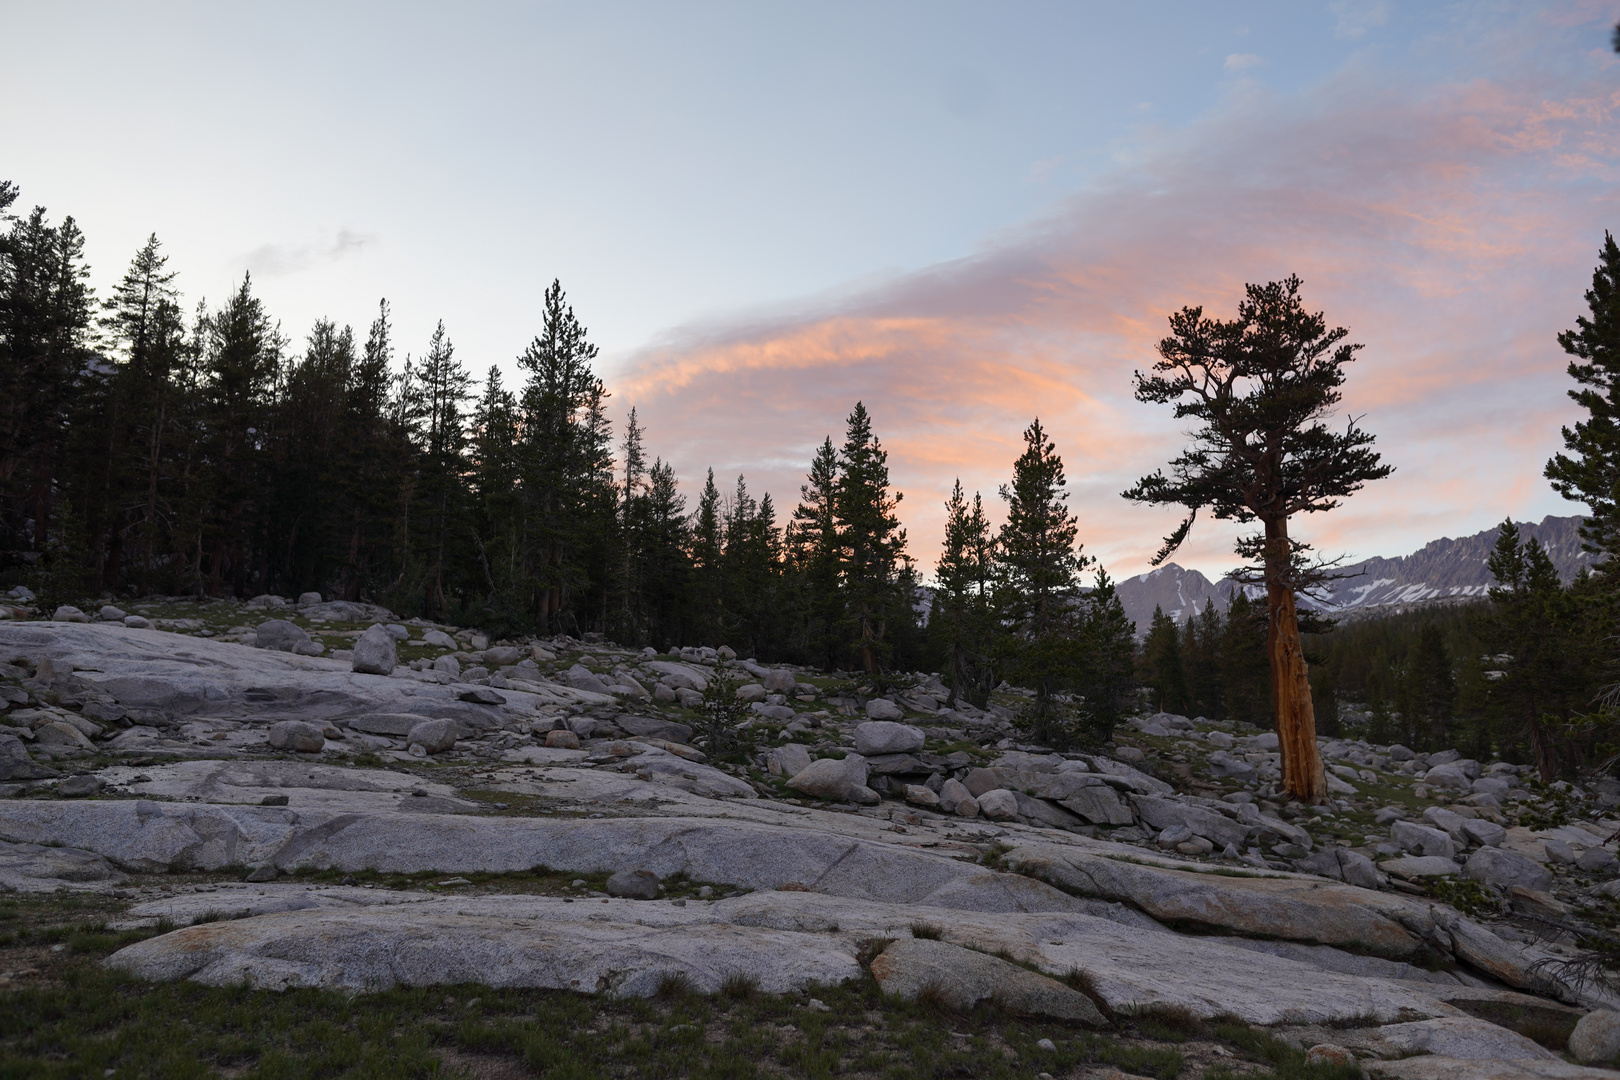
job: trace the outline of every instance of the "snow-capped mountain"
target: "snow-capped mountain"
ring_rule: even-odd
[[[1498,537],[1499,526],[1467,537],[1434,540],[1413,554],[1392,558],[1375,557],[1341,569],[1339,579],[1324,586],[1322,602],[1301,596],[1299,604],[1340,616],[1431,603],[1459,602],[1483,598],[1495,582],[1485,563]],[[1236,585],[1227,579],[1212,582],[1200,572],[1169,563],[1150,572],[1119,582],[1117,589],[1128,617],[1135,622],[1139,634],[1146,632],[1156,605],[1178,622],[1191,618],[1212,598],[1218,610],[1224,610]],[[1522,540],[1539,539],[1566,582],[1593,560],[1590,553],[1582,551],[1578,531],[1582,517],[1548,517],[1538,524],[1518,523]],[[1262,596],[1262,590],[1250,587],[1250,596]]]

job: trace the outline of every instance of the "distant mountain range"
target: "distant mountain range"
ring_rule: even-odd
[[[1500,530],[1499,526],[1467,537],[1434,540],[1412,555],[1393,558],[1374,557],[1338,570],[1343,577],[1324,587],[1324,603],[1302,596],[1299,605],[1343,617],[1390,612],[1417,605],[1467,601],[1483,598],[1495,581],[1485,565]],[[1117,588],[1128,618],[1135,622],[1139,636],[1147,631],[1156,605],[1179,623],[1191,618],[1213,599],[1216,609],[1224,612],[1237,585],[1225,578],[1213,583],[1201,573],[1170,562],[1160,568],[1119,582]],[[1547,517],[1540,524],[1518,523],[1522,539],[1538,538],[1566,582],[1593,559],[1590,553],[1582,551],[1578,531],[1582,517]],[[1264,590],[1250,586],[1249,595],[1262,596]]]

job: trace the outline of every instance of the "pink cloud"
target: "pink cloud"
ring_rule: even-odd
[[[1325,549],[1362,555],[1401,552],[1435,535],[1468,532],[1551,503],[1539,473],[1570,413],[1556,332],[1573,323],[1610,210],[1620,139],[1613,122],[1620,100],[1606,67],[1602,86],[1480,80],[1429,89],[1390,85],[1387,73],[1359,70],[1294,99],[1244,89],[1219,113],[1189,130],[1144,138],[1128,167],[976,254],[796,313],[692,330],[636,357],[616,386],[619,402],[638,405],[652,441],[690,480],[711,464],[725,477],[740,472],[790,510],[813,448],[863,398],[888,449],[916,559],[931,568],[942,528],[941,505],[954,478],[994,499],[1031,417],[1042,416],[1065,458],[1086,547],[1119,576],[1140,571],[1174,515],[1125,503],[1117,492],[1173,455],[1182,440],[1167,411],[1133,401],[1130,372],[1150,365],[1168,313],[1190,303],[1230,315],[1245,283],[1301,274],[1308,301],[1366,345],[1345,396],[1398,471],[1333,513],[1300,524]],[[1211,570],[1231,565],[1231,528],[1201,526],[1179,561]]]

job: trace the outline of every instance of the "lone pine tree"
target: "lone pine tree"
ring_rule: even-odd
[[[1573,358],[1566,371],[1580,386],[1567,392],[1587,413],[1587,418],[1561,430],[1567,453],[1557,453],[1548,462],[1544,474],[1563,497],[1588,505],[1589,515],[1580,528],[1587,549],[1608,557],[1620,550],[1620,410],[1620,247],[1607,232],[1590,288],[1585,294],[1590,316],[1578,316],[1576,329],[1559,333],[1558,344]]]
[[[1267,647],[1286,792],[1302,800],[1319,801],[1327,794],[1325,776],[1317,745],[1307,666],[1301,646],[1295,593],[1315,580],[1302,555],[1309,548],[1289,535],[1289,521],[1295,514],[1327,511],[1371,480],[1387,476],[1392,471],[1370,447],[1374,439],[1351,419],[1342,433],[1333,433],[1322,421],[1340,403],[1346,368],[1362,346],[1345,342],[1346,328],[1328,329],[1322,314],[1306,312],[1299,296],[1300,280],[1296,275],[1281,282],[1247,286],[1235,320],[1205,318],[1202,307],[1186,307],[1170,317],[1172,333],[1158,344],[1160,359],[1149,376],[1136,372],[1136,397],[1145,403],[1174,404],[1174,417],[1199,421],[1190,446],[1163,470],[1142,479],[1123,497],[1148,504],[1175,504],[1189,509],[1189,516],[1166,541],[1153,562],[1162,563],[1185,539],[1199,511],[1207,509],[1217,518],[1262,524],[1262,533],[1239,540],[1238,553],[1261,562],[1253,574],[1264,582],[1267,595]]]

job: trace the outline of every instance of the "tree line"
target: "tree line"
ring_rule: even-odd
[[[1131,630],[1105,576],[1088,594],[1059,457],[1039,425],[1006,493],[1013,519],[993,537],[982,511],[964,534],[957,495],[937,594],[922,586],[896,511],[901,500],[868,409],[857,401],[838,443],[829,435],[812,456],[798,504],[782,519],[771,497],[708,475],[690,503],[671,464],[650,452],[635,409],[616,433],[588,331],[555,281],[543,296],[536,335],[517,357],[522,382],[509,386],[496,366],[477,379],[441,321],[422,348],[403,357],[386,300],[363,331],[319,318],[299,343],[285,336],[246,276],[221,304],[187,307],[157,237],[148,239],[105,300],[89,289],[83,235],[71,217],[53,225],[42,208],[14,216],[15,186],[0,186],[0,428],[0,576],[32,585],[47,603],[107,594],[236,596],[316,590],[338,598],[375,600],[400,613],[479,625],[495,633],[597,633],[629,645],[729,644],[746,654],[892,678],[892,672],[939,666],[966,700],[985,705],[989,689],[1007,677],[1036,687],[1043,732],[1056,739],[1081,699],[1090,725],[1110,726],[1130,694]]]

